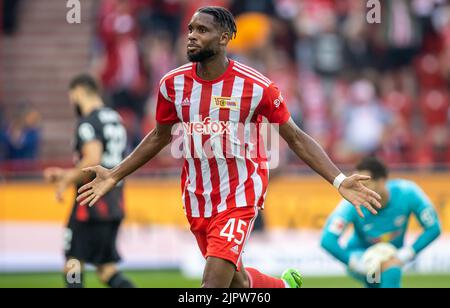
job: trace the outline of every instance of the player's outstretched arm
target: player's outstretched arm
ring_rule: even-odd
[[[103,196],[112,189],[120,181],[127,176],[135,171],[146,163],[159,153],[162,149],[170,143],[172,138],[172,124],[157,124],[156,128],[147,135],[130,155],[125,158],[122,162],[113,169],[109,170],[100,166],[90,167],[83,169],[83,171],[96,173],[96,178],[83,186],[78,190],[79,195],[77,198],[77,202],[82,202],[79,204],[92,206]]]
[[[336,186],[343,197],[355,206],[359,216],[364,217],[360,207],[365,206],[372,214],[377,214],[376,208],[381,208],[379,201],[381,198],[378,194],[367,188],[363,185],[363,181],[370,179],[370,177],[355,174],[349,177],[345,177],[328,156],[320,145],[312,138],[300,129],[291,118],[286,123],[280,126],[280,135],[284,138],[296,155],[330,183]]]
[[[93,140],[86,143],[82,146],[82,160],[78,162],[76,166],[73,168],[66,169],[55,167],[46,168],[44,171],[44,177],[47,181],[51,183],[56,184],[55,197],[58,202],[63,202],[63,194],[66,189],[70,186],[78,183],[83,180],[86,175],[82,170],[83,168],[94,165],[99,164],[101,160],[103,150],[103,146],[101,142],[97,140]]]
[[[411,246],[406,245],[399,249],[396,256],[397,260],[403,265],[413,260],[416,256],[433,242],[441,233],[441,228],[438,216],[434,207],[431,201],[422,189],[417,184],[410,183],[409,186],[408,203],[417,219],[423,229],[422,233]]]

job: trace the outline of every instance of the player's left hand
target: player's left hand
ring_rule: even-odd
[[[95,179],[79,188],[78,192],[79,194],[76,200],[82,205],[89,204],[89,207],[93,206],[97,201],[116,186],[117,182],[112,178],[110,170],[99,165],[97,166],[84,168],[82,172],[91,172],[96,174]]]
[[[62,178],[63,174],[63,169],[58,167],[48,167],[50,168],[46,168],[43,172],[43,176],[46,181],[50,183],[57,183]]]
[[[57,167],[49,167],[44,170],[43,175],[46,181],[51,183],[56,184],[55,199],[60,203],[61,203],[65,200],[63,200],[63,195],[65,191],[68,187],[70,183],[64,178],[67,176],[67,172],[65,169]]]
[[[65,192],[69,185],[65,180],[64,182],[64,178],[57,182],[55,195],[56,199],[59,203],[63,203],[64,199],[63,198],[64,191]]]
[[[368,209],[371,213],[375,215],[379,212],[374,208],[380,208],[382,207],[380,203],[381,197],[380,195],[364,186],[362,182],[369,180],[371,176],[365,176],[356,174],[346,178],[342,183],[339,189],[340,194],[355,207],[360,217],[364,218],[361,208],[361,205]]]

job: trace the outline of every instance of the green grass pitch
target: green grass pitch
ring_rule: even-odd
[[[184,278],[179,272],[173,271],[128,271],[124,273],[139,287],[148,288],[198,288],[201,281]],[[6,288],[10,287],[17,288],[58,288],[63,287],[63,276],[59,273],[20,273],[16,274],[0,274],[0,288]],[[450,275],[408,275],[403,278],[403,287],[410,288],[428,288],[435,287],[439,288],[450,287]],[[361,287],[358,283],[348,277],[304,277],[304,288],[354,288]],[[88,272],[85,278],[85,286],[92,288],[102,287],[93,272]]]

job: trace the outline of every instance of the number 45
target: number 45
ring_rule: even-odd
[[[228,242],[231,242],[234,238],[234,242],[238,245],[241,245],[245,238],[245,233],[243,229],[242,228],[248,225],[245,221],[239,219],[238,222],[236,230],[235,229],[236,224],[236,220],[235,218],[231,218],[227,223],[220,233],[220,236],[226,237]],[[240,239],[239,240],[236,238],[235,234],[239,234],[240,235]]]

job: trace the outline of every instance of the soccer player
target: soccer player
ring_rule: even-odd
[[[74,107],[78,116],[78,124],[76,130],[76,142],[75,146],[76,166],[71,169],[64,169],[53,167],[44,170],[44,176],[48,181],[56,184],[56,198],[61,202],[63,192],[69,187],[76,184],[77,188],[93,179],[88,177],[81,171],[85,167],[99,164],[110,169],[123,159],[126,146],[126,132],[119,115],[114,111],[105,107],[99,93],[98,87],[94,79],[87,75],[79,75],[70,82],[69,93],[70,102]],[[93,208],[84,207],[75,201],[69,220],[65,236],[65,247],[66,263],[65,270],[67,287],[83,287],[83,279],[68,279],[67,275],[75,266],[73,259],[78,260],[82,270],[85,262],[92,264],[96,267],[99,280],[111,287],[118,288],[134,287],[132,283],[122,275],[115,264],[121,259],[116,248],[116,239],[120,224],[124,216],[123,201],[123,182],[120,182],[99,200],[97,207]]]
[[[368,180],[368,176],[354,175],[346,178],[330,160],[321,147],[293,122],[278,88],[267,78],[253,69],[226,57],[226,47],[237,31],[233,15],[226,9],[219,7],[206,7],[198,9],[188,24],[187,58],[192,62],[167,73],[160,81],[156,115],[157,125],[125,160],[111,170],[98,166],[84,169],[97,174],[95,180],[80,188],[78,199],[81,203],[92,205],[119,182],[147,162],[172,141],[172,126],[181,122],[183,127],[185,159],[181,177],[184,208],[192,231],[206,260],[202,283],[202,287],[298,287],[302,284],[300,274],[295,269],[287,270],[280,279],[265,275],[253,268],[244,268],[241,261],[242,252],[250,234],[258,209],[263,206],[268,182],[267,162],[258,149],[256,158],[253,152],[259,148],[259,138],[252,138],[251,127],[259,125],[265,116],[272,124],[278,124],[280,133],[296,154],[328,181],[336,186],[343,197],[352,202],[361,213],[361,206],[367,207],[372,213],[376,213],[375,207],[381,206],[377,200],[379,196],[362,185],[361,181]]]
[[[398,179],[388,180],[388,171],[385,165],[375,157],[366,157],[355,167],[360,174],[370,175],[371,179],[365,183],[366,187],[378,193],[382,198],[382,208],[377,216],[370,216],[363,220],[359,218],[356,212],[349,202],[343,200],[328,220],[322,236],[322,247],[332,255],[347,266],[350,274],[364,283],[368,287],[400,288],[401,284],[402,267],[409,262],[440,235],[440,225],[435,211],[430,201],[421,189],[414,183],[406,180]],[[411,214],[416,216],[423,229],[423,233],[419,236],[412,246],[404,246],[404,239]],[[344,246],[339,245],[339,240],[348,225],[353,225],[354,231],[348,243]],[[370,273],[370,262],[376,262],[375,269],[378,273],[379,280],[375,279],[376,272]]]

